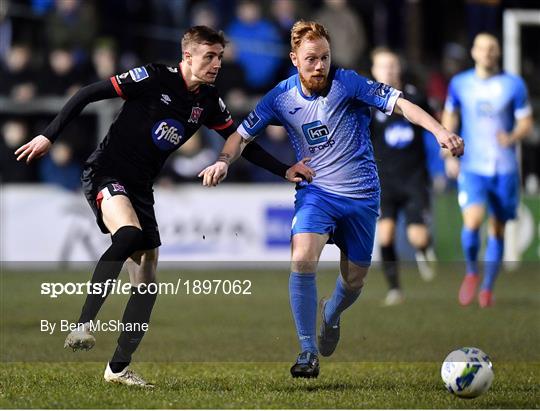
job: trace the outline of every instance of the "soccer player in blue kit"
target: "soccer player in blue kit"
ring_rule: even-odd
[[[451,131],[457,130],[460,122],[463,137],[467,144],[467,151],[460,161],[449,157],[446,161],[447,174],[451,177],[458,177],[458,201],[462,210],[463,224],[461,239],[466,262],[466,274],[460,288],[458,299],[461,305],[468,305],[474,300],[480,280],[477,259],[480,246],[479,230],[484,218],[486,203],[489,212],[488,237],[485,255],[485,272],[478,296],[479,305],[484,308],[493,305],[493,288],[503,256],[505,223],[515,217],[519,198],[519,176],[515,145],[531,131],[533,123],[526,85],[520,77],[503,72],[499,68],[500,48],[497,39],[492,34],[482,33],[475,37],[471,53],[476,66],[455,76],[450,83],[442,122]]]
[[[304,181],[297,186],[294,218],[292,224],[292,257],[289,287],[291,307],[302,352],[291,369],[292,377],[316,378],[319,373],[318,354],[329,357],[337,347],[340,331],[340,314],[358,298],[371,261],[376,221],[378,216],[380,187],[369,134],[370,106],[375,107],[387,114],[394,112],[403,114],[411,122],[423,126],[435,135],[441,147],[449,149],[453,155],[462,155],[463,143],[461,138],[445,129],[422,109],[403,98],[401,92],[387,85],[369,80],[350,70],[331,68],[330,37],[325,27],[315,22],[297,21],[291,31],[291,60],[299,73],[281,82],[264,97],[227,141],[217,161],[200,173],[205,186],[215,186],[225,178],[230,164],[237,159],[244,147],[269,124],[284,125],[298,158],[307,161],[315,173],[311,185]],[[316,342],[317,294],[315,274],[322,249],[330,239],[341,249],[340,271],[333,294],[329,299],[321,301],[322,325]]]

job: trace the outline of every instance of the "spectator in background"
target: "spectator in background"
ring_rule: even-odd
[[[225,101],[232,114],[239,117],[248,113],[252,108],[249,97],[246,93],[245,88],[246,81],[244,69],[237,61],[236,52],[236,48],[234,42],[230,42],[225,49],[220,70],[220,74],[215,83],[217,88]]]
[[[297,14],[298,6],[297,2],[290,0],[279,0],[271,3],[271,11],[272,17],[278,28],[283,44],[288,44],[291,29],[294,23],[298,18]],[[292,65],[288,56],[284,56],[279,72],[278,78],[289,77],[296,73],[296,68]]]
[[[108,79],[118,72],[117,65],[117,55],[114,40],[107,38],[103,38],[97,41],[92,53],[92,73],[90,77],[90,83],[96,82],[100,80]]]
[[[192,8],[191,13],[191,26],[205,26],[217,29],[219,28],[219,19],[214,8],[207,2],[197,4]]]
[[[225,32],[234,41],[237,47],[239,63],[243,66],[246,75],[247,85],[252,92],[256,93],[266,89],[275,82],[283,58],[286,54],[286,50],[281,40],[277,26],[262,17],[262,11],[259,3],[252,0],[241,0],[236,9],[237,17]]]
[[[264,133],[260,135],[258,141],[261,146],[270,153],[286,162],[294,162],[296,157],[294,151],[292,150],[286,130],[280,126],[269,126]],[[276,183],[280,183],[283,179],[274,178],[272,174],[258,169],[258,167],[252,167],[250,163],[245,162],[249,170],[247,171],[251,177],[253,182]]]
[[[74,191],[78,191],[81,187],[80,176],[82,172],[82,165],[74,157],[72,148],[66,142],[57,142],[51,149],[49,153],[39,162],[39,176],[41,181],[48,184],[54,184],[62,187],[67,190]]]
[[[82,72],[76,67],[74,54],[70,49],[64,48],[52,49],[48,56],[48,67],[44,72],[39,80],[39,93],[45,95],[71,96],[81,87],[83,80]]]
[[[27,142],[29,133],[27,124],[19,120],[9,120],[2,125],[0,129],[0,181],[3,183],[13,183],[32,182],[37,180],[36,164],[27,166],[16,161],[16,159],[13,153],[21,144]]]
[[[434,117],[440,120],[446,98],[449,81],[452,77],[465,68],[468,54],[465,48],[459,44],[455,43],[449,43],[445,45],[443,52],[442,63],[436,67],[438,68],[431,72],[427,81],[426,90],[430,107],[434,113]]]
[[[45,34],[47,38],[49,49],[70,48],[73,50],[75,59],[77,64],[84,62],[87,58],[95,36],[97,27],[93,3],[89,1],[69,0],[56,0],[54,10],[47,15],[45,23]]]
[[[365,51],[367,42],[363,21],[348,4],[346,0],[324,0],[324,6],[314,15],[314,20],[324,25],[332,35],[332,59],[334,64],[346,68],[356,68],[362,55]]]
[[[466,0],[466,5],[465,5],[468,29],[468,38],[471,45],[477,34],[482,32],[499,33],[501,25],[500,23],[501,17],[501,0]]]
[[[173,183],[192,182],[199,182],[198,174],[207,164],[215,160],[216,156],[216,151],[204,146],[202,130],[199,130],[168,159],[160,176],[159,180],[159,184],[163,186]]]
[[[9,50],[5,65],[0,66],[0,95],[4,96],[8,96],[19,102],[26,102],[33,98],[36,93],[36,86],[33,81],[34,79],[34,73],[31,67],[31,51],[29,46],[20,44],[21,45],[15,45]]]
[[[7,58],[11,46],[13,31],[12,23],[10,19],[7,15],[8,9],[8,1],[0,1],[0,64],[3,64]]]

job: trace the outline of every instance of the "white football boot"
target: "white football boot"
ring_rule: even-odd
[[[435,278],[436,274],[434,267],[436,261],[436,257],[433,248],[429,247],[426,251],[425,254],[419,251],[415,253],[416,260],[419,272],[421,277],[424,281],[429,282]]]
[[[112,383],[121,384],[131,386],[135,386],[147,388],[153,388],[155,384],[148,383],[141,377],[132,370],[127,367],[123,370],[115,374],[111,369],[108,362],[104,373],[104,377],[105,381]]]
[[[387,294],[383,302],[383,306],[394,306],[402,304],[405,302],[405,297],[403,293],[400,289],[390,289]]]
[[[90,323],[88,322],[82,326],[71,332],[67,336],[64,344],[64,348],[71,348],[75,351],[80,350],[90,350],[94,346],[96,341],[94,336],[90,333]]]

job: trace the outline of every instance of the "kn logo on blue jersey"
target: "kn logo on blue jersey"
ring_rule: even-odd
[[[307,142],[310,146],[309,149],[311,153],[315,153],[317,151],[334,145],[335,141],[328,137],[329,133],[329,128],[319,120],[313,122],[302,125],[302,129]]]
[[[165,119],[157,122],[152,129],[152,136],[154,144],[160,149],[164,151],[173,150],[179,147],[184,133],[184,127],[179,121],[172,119]]]

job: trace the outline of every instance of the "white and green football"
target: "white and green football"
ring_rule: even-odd
[[[475,398],[486,392],[491,386],[494,376],[491,362],[488,356],[481,350],[473,347],[463,347],[450,353],[445,359],[441,368],[441,376],[444,383],[449,392],[459,397],[466,398]]]

